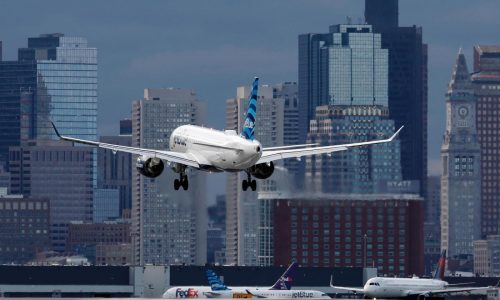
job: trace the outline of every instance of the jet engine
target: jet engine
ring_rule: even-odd
[[[152,178],[158,177],[162,172],[164,169],[164,165],[163,161],[159,158],[155,157],[150,157],[140,156],[142,157],[138,157],[136,164],[136,168],[139,173],[147,177]]]
[[[249,168],[248,171],[250,174],[256,178],[261,179],[266,179],[270,177],[273,174],[274,170],[274,166],[273,162],[268,162],[270,163],[263,163],[255,165]]]

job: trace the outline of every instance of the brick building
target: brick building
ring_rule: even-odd
[[[276,266],[285,265],[294,260],[303,266],[312,267],[377,267],[379,275],[402,276],[416,274],[423,275],[423,234],[424,202],[422,198],[413,194],[385,194],[359,195],[351,194],[326,195],[314,198],[306,197],[291,197],[278,199],[269,194],[260,196],[260,213],[261,219],[259,237],[259,262],[263,265],[269,263]]]

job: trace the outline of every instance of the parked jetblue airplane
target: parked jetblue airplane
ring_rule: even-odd
[[[485,290],[489,287],[455,287],[461,285],[470,285],[474,282],[467,283],[451,284],[443,280],[446,260],[446,250],[443,251],[439,260],[437,269],[432,279],[419,278],[415,276],[412,278],[401,278],[379,277],[372,278],[367,281],[363,288],[358,288],[334,286],[331,279],[330,285],[332,288],[349,291],[355,294],[364,294],[364,298],[410,298],[414,297],[418,298],[439,297],[443,297],[449,295],[464,293],[469,293],[475,290]]]
[[[251,298],[252,294],[248,290],[256,288],[244,287],[229,287],[225,285],[215,273],[213,270],[207,270],[206,275],[210,286],[197,286],[175,287],[170,288],[163,294],[163,298],[175,299],[176,298]],[[282,291],[287,291],[291,289],[293,279],[297,266],[296,262],[293,262],[271,287],[262,287],[257,289],[264,291],[271,291],[275,292]]]
[[[182,187],[184,191],[188,189],[188,179],[186,173],[187,167],[210,172],[236,172],[245,171],[248,179],[242,181],[242,189],[246,191],[250,187],[254,192],[256,188],[256,181],[252,180],[252,176],[259,179],[265,179],[273,175],[275,161],[287,158],[298,158],[305,156],[320,154],[328,154],[333,152],[346,150],[350,148],[389,142],[393,140],[402,128],[402,126],[391,138],[371,141],[339,145],[318,146],[312,145],[296,145],[264,148],[254,137],[254,130],[256,118],[258,83],[258,78],[254,79],[253,85],[245,120],[242,131],[239,135],[233,130],[220,131],[193,125],[182,125],[175,129],[170,136],[169,145],[169,151],[140,148],[89,141],[60,135],[53,123],[54,129],[59,138],[78,143],[96,146],[114,151],[120,151],[139,155],[136,164],[137,171],[147,177],[154,178],[160,175],[164,169],[164,162],[171,166],[172,170],[179,174],[179,179],[175,179],[174,184],[175,191]]]

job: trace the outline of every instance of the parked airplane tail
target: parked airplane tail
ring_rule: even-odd
[[[297,264],[296,262],[292,262],[292,263],[283,274],[270,289],[273,290],[290,290],[292,285],[293,280],[293,276],[294,278],[296,272]]]
[[[255,77],[252,88],[245,120],[242,131],[240,135],[244,138],[250,140],[254,140],[254,131],[256,116],[257,96],[258,90],[258,86],[259,78]]]
[[[437,268],[435,273],[433,277],[435,279],[443,280],[444,278],[444,274],[446,263],[446,250],[443,250],[441,254],[441,256],[437,264]]]
[[[212,290],[215,291],[225,290],[229,290],[229,288],[225,285],[224,285],[220,279],[215,273],[214,271],[209,269],[209,270],[206,271],[206,274],[207,278]]]

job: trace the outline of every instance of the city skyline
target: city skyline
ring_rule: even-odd
[[[278,178],[260,182],[257,193],[244,193],[247,187],[243,172],[233,176],[192,174],[191,191],[183,193],[173,192],[171,183],[178,175],[167,168],[161,177],[145,176],[144,169],[134,170],[135,158],[122,168],[134,174],[122,180],[131,184],[130,198],[99,183],[97,165],[101,166],[97,150],[88,147],[65,149],[71,145],[58,141],[42,141],[47,137],[55,138],[55,126],[62,122],[61,135],[94,140],[116,138],[122,127],[130,135],[117,137],[136,147],[164,150],[173,129],[182,124],[195,124],[218,129],[236,129],[243,121],[251,78],[256,75],[262,79],[258,95],[258,118],[255,137],[265,147],[284,145],[292,138],[299,138],[308,128],[308,141],[324,145],[349,143],[356,133],[381,135],[389,136],[402,125],[406,125],[403,133],[395,143],[346,153],[346,169],[339,170],[339,162],[321,156],[305,158],[305,175],[314,178],[304,192],[353,195],[365,201],[363,193],[410,193],[419,201],[427,196],[427,174],[441,176],[441,250],[448,250],[448,271],[462,268],[458,254],[472,255],[475,250],[483,250],[496,239],[485,235],[499,233],[496,169],[499,82],[500,42],[493,29],[500,25],[494,13],[500,5],[486,0],[480,5],[448,0],[439,3],[391,0],[338,0],[310,2],[295,0],[284,3],[216,0],[212,3],[151,1],[146,4],[132,3],[126,7],[114,0],[105,4],[94,1],[77,5],[80,11],[67,8],[59,0],[43,5],[27,0],[31,7],[15,19],[0,13],[0,60],[5,74],[1,83],[4,107],[2,121],[5,129],[18,135],[4,135],[2,147],[8,159],[11,193],[50,198],[50,236],[54,250],[64,251],[71,221],[99,223],[120,217],[131,218],[130,237],[133,243],[109,251],[129,251],[131,260],[140,264],[204,264],[206,243],[207,207],[218,194],[226,193],[226,257],[228,263],[255,265],[262,254],[257,243],[262,236],[257,226],[267,206],[255,201],[264,193],[294,191],[280,186]],[[63,187],[82,191],[80,206],[53,205],[76,200],[55,195],[60,189],[57,183],[72,178],[68,175],[86,175]],[[392,26],[395,14],[377,21],[377,9],[366,13],[371,26],[362,17],[369,2],[391,10],[399,5],[399,30]],[[315,116],[304,126],[303,109],[287,109],[290,98],[309,105]],[[311,58],[303,59],[305,37],[309,37],[329,29],[311,49]],[[351,239],[356,237],[361,251],[361,228],[346,243],[345,265],[362,258],[350,256]],[[430,218],[424,229],[422,217],[412,223],[420,234],[435,233],[428,227],[436,220]],[[107,151],[109,166],[103,172],[118,173],[114,152]],[[331,250],[329,234],[323,242],[313,231],[314,246]],[[300,89],[317,79],[312,97],[305,97]],[[319,263],[318,252],[310,256],[302,254],[303,263]],[[471,145],[477,133],[464,131],[475,124],[480,144]],[[60,168],[65,160],[75,161],[73,168]],[[7,11],[21,10],[19,4],[8,3]],[[271,251],[262,255],[268,263],[273,260]],[[426,252],[435,240],[427,239]],[[472,240],[483,239],[475,249]],[[49,165],[64,171],[49,171]],[[379,254],[378,263],[388,263]],[[477,102],[477,124],[473,106]],[[17,137],[18,145],[7,139]],[[330,258],[325,257],[323,263],[331,264]],[[465,60],[473,63],[466,69]],[[455,65],[450,83],[450,70]],[[73,156],[78,150],[85,154]]]
[[[146,87],[156,88],[170,86],[194,89],[202,100],[216,104],[209,106],[208,126],[219,128],[224,127],[224,102],[233,95],[234,87],[246,84],[251,76],[258,75],[268,84],[297,80],[297,37],[299,33],[318,32],[330,25],[346,22],[346,16],[350,16],[353,24],[362,19],[364,1],[315,1],[287,1],[287,5],[257,1],[233,3],[229,1],[216,1],[209,4],[186,2],[150,2],[148,7],[143,8],[141,4],[119,5],[115,2],[100,3],[96,1],[87,2],[76,11],[57,1],[42,4],[34,1],[6,3],[0,15],[4,26],[0,26],[0,34],[3,45],[3,60],[15,60],[17,48],[26,46],[26,37],[49,32],[63,32],[69,36],[85,36],[93,46],[99,48],[99,95],[98,134],[103,135],[116,134],[116,120],[129,115],[132,101],[138,98]],[[439,147],[442,141],[444,106],[442,99],[449,76],[449,68],[459,47],[463,47],[467,58],[471,59],[473,45],[495,43],[495,29],[500,22],[494,14],[500,4],[493,1],[483,1],[481,6],[467,1],[405,1],[400,3],[400,25],[405,26],[417,25],[423,27],[425,41],[429,46],[429,170],[431,174],[439,173]],[[23,11],[23,16],[9,15],[8,11],[19,11],[28,2],[33,9]],[[279,19],[274,14],[275,10],[281,10]],[[12,28],[13,17],[19,26]],[[224,192],[221,187],[213,194]],[[107,13],[112,10],[116,13],[111,16]]]

